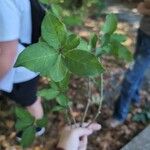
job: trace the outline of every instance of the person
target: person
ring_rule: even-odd
[[[87,142],[88,136],[92,134],[92,133],[101,129],[101,127],[98,123],[94,123],[92,124],[88,127],[86,127],[87,125],[87,123],[84,123],[84,127],[80,127],[78,126],[80,125],[76,124],[77,127],[73,126],[73,128],[72,128],[69,126],[64,128],[61,133],[60,139],[57,146],[56,150],[86,150],[87,148]]]
[[[133,103],[137,105],[141,104],[140,103],[140,97],[139,93],[142,83],[144,76],[145,71],[150,67],[150,0],[146,0],[143,2],[139,3],[137,8],[139,12],[139,13],[143,15],[138,31],[137,40],[136,50],[134,56],[135,61],[134,62],[133,68],[127,70],[125,77],[122,83],[121,93],[116,102],[113,118],[112,118],[106,122],[107,126],[113,127],[113,128],[124,123],[125,119],[126,120],[129,109],[130,104]]]
[[[22,66],[18,67],[14,67],[14,65],[18,56],[25,48],[27,46],[38,41],[41,32],[40,29],[42,20],[45,14],[45,12],[40,5],[37,0],[0,0],[0,90],[3,94],[7,96],[19,104],[27,109],[31,114],[33,116],[37,119],[41,119],[43,116],[43,110],[40,98],[39,99],[36,95],[39,76],[38,74],[33,72]],[[42,135],[46,129],[37,127],[36,135]],[[20,140],[22,135],[22,131],[17,134],[17,139]]]

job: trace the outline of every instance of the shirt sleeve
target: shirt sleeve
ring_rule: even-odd
[[[15,2],[12,0],[0,0],[0,42],[5,41],[9,41],[14,40],[19,38],[20,28],[20,14],[18,8],[16,6]]]

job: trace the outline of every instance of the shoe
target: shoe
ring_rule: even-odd
[[[112,119],[107,120],[105,124],[107,126],[105,127],[115,128],[123,124],[123,121],[118,120],[114,118],[110,118]]]
[[[36,130],[36,136],[35,134],[36,137],[41,136],[45,133],[45,128],[43,127],[44,128],[37,127]],[[17,133],[16,138],[19,143],[22,139],[22,136],[23,132],[21,131]]]

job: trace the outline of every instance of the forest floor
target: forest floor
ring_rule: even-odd
[[[98,121],[102,126],[102,130],[95,134],[90,137],[89,141],[88,150],[118,150],[128,142],[136,135],[146,127],[149,123],[145,118],[145,112],[148,113],[147,107],[150,103],[150,83],[149,85],[146,78],[146,80],[141,91],[141,106],[137,108],[133,106],[131,108],[126,121],[123,125],[113,129],[109,128],[105,126],[105,121],[112,117],[114,103],[119,94],[121,84],[123,77],[128,65],[125,66],[124,63],[115,61],[112,57],[105,57],[103,60],[108,70],[105,74],[104,94],[104,98],[103,107],[100,115]],[[16,134],[14,126],[15,122],[15,118],[13,112],[15,105],[14,103],[1,96],[0,99],[0,119],[1,117],[0,126],[0,150],[21,150],[21,148],[15,140],[15,136]],[[109,7],[108,10],[117,14],[119,19],[118,30],[117,32],[125,34],[128,36],[128,40],[124,44],[130,49],[134,52],[135,38],[136,34],[136,30],[138,26],[140,17],[135,8],[127,8],[124,6],[118,5],[118,7]],[[49,122],[47,126],[45,135],[42,137],[36,139],[32,147],[27,150],[51,150],[53,146],[57,144],[60,129],[64,126],[65,122],[63,113],[54,113],[50,112],[48,115]],[[70,85],[69,96],[73,99],[74,103],[73,115],[76,116],[77,120],[80,120],[84,110],[87,101],[86,80],[78,77],[73,77]],[[91,32],[95,31],[94,32],[98,33],[100,29],[99,27],[103,21],[102,17],[96,18],[88,18],[85,23],[83,28],[79,27],[74,29],[74,31],[83,37],[88,38]],[[95,104],[91,106],[86,119],[88,121],[92,119],[97,110],[97,105]],[[47,102],[45,106],[46,110],[51,108],[51,103]],[[94,96],[98,96],[98,90],[94,90]],[[41,80],[43,86],[44,82],[46,80]]]

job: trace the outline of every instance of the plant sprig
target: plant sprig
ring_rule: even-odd
[[[20,54],[17,61],[16,66],[23,66],[33,71],[41,73],[39,75],[49,78],[51,81],[50,87],[46,89],[43,89],[37,94],[47,100],[56,100],[57,104],[53,109],[53,111],[64,111],[70,125],[72,122],[70,118],[72,118],[74,124],[76,124],[76,119],[74,116],[70,117],[73,112],[71,102],[67,95],[68,87],[70,80],[70,75],[76,75],[88,78],[88,99],[85,111],[81,120],[81,126],[86,119],[87,113],[91,103],[92,92],[91,81],[90,77],[94,78],[99,76],[101,78],[100,93],[100,98],[98,110],[94,118],[91,123],[95,121],[98,117],[100,113],[104,96],[103,95],[104,85],[103,74],[105,70],[101,61],[103,55],[112,55],[116,58],[123,59],[127,61],[132,61],[132,55],[130,51],[122,44],[126,39],[124,35],[119,34],[115,33],[117,26],[117,19],[114,14],[110,14],[106,16],[106,20],[103,26],[102,30],[102,34],[98,35],[94,34],[93,35],[88,43],[78,36],[69,32],[66,28],[65,24],[58,18],[54,14],[47,12],[42,24],[42,34],[39,42],[28,47]],[[20,125],[21,115],[18,120],[17,124],[17,128],[27,132],[28,133],[24,133],[24,139],[30,135],[30,131],[32,131],[32,139],[34,139],[33,135],[35,132],[34,124],[32,119],[26,127]],[[22,146],[32,144],[27,142]],[[28,127],[28,131],[24,130]],[[26,112],[20,111],[24,114]]]

